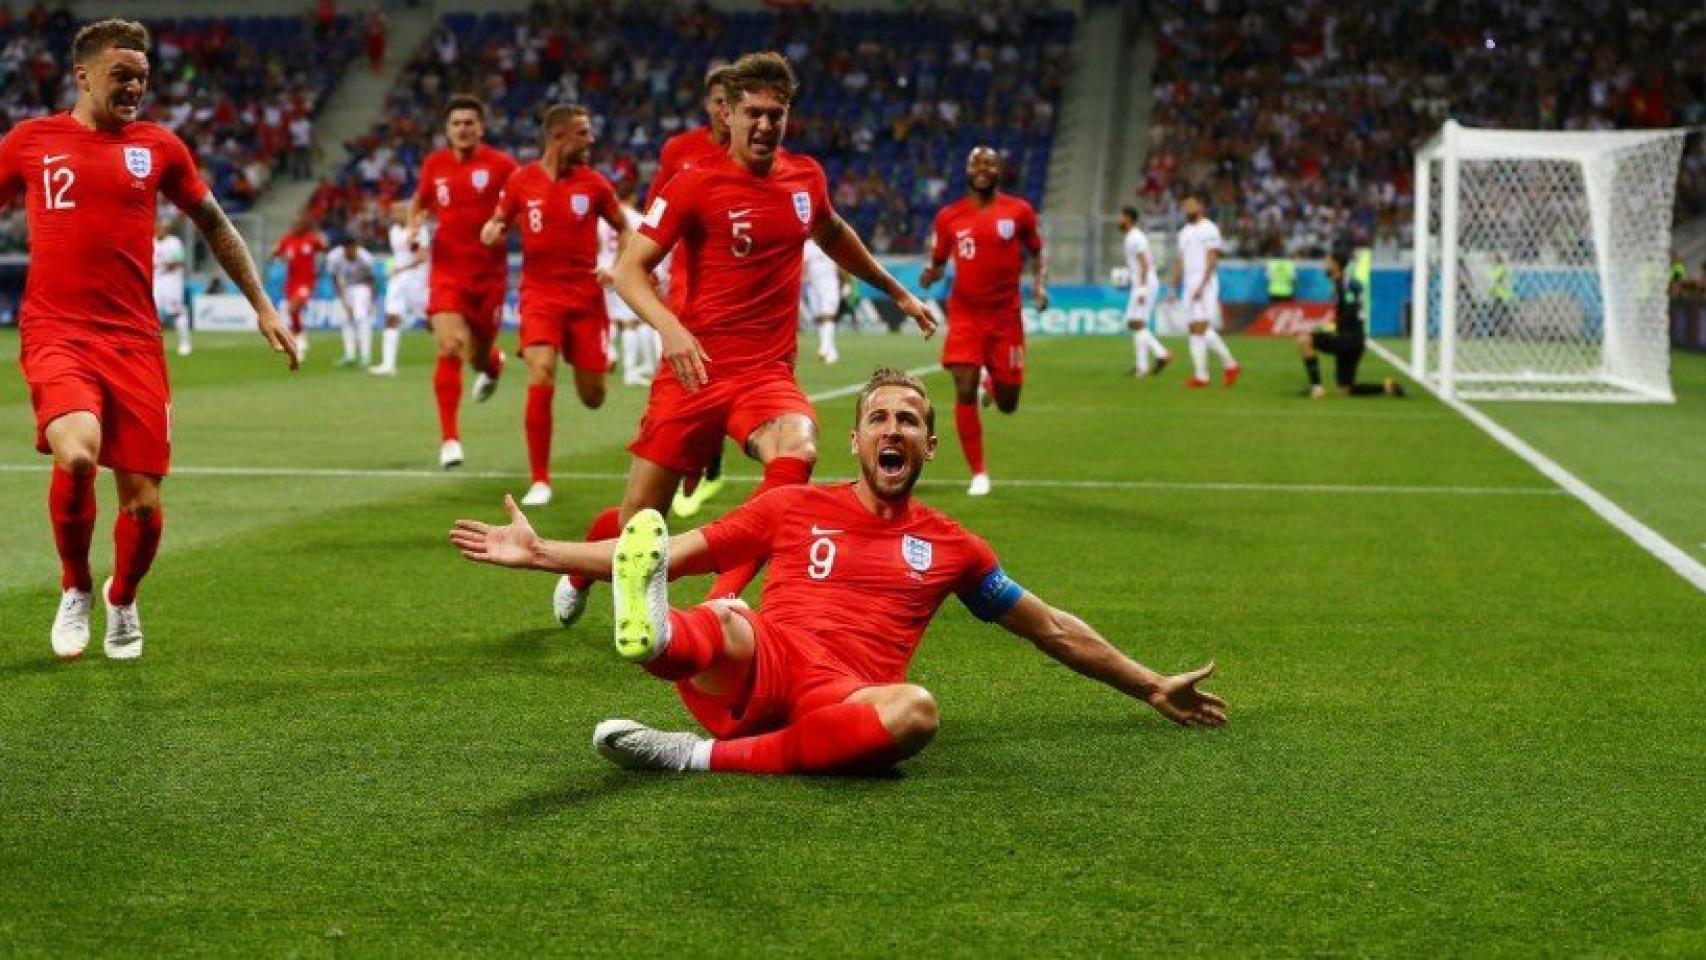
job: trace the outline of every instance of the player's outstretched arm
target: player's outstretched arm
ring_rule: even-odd
[[[642,320],[657,330],[662,340],[662,357],[670,364],[680,383],[688,391],[698,390],[708,380],[705,364],[711,360],[697,340],[661,300],[652,281],[652,274],[664,256],[665,249],[645,234],[634,233],[620,254],[612,272],[617,293]]]
[[[289,369],[295,371],[299,365],[295,341],[285,326],[266,294],[257,269],[242,237],[210,192],[203,201],[187,212],[223,270],[237,286],[255,311],[260,332],[275,351],[287,355]]]
[[[492,565],[562,574],[577,575],[603,580],[610,580],[615,539],[592,542],[554,541],[541,538],[511,496],[505,495],[504,503],[510,522],[500,526],[470,519],[457,519],[449,534],[451,543],[466,559]],[[672,578],[711,572],[712,562],[706,539],[697,529],[670,537],[670,574]]]
[[[1119,651],[1080,618],[1053,607],[1027,592],[998,622],[1007,630],[1032,642],[1039,650],[1081,674],[1100,681],[1146,703],[1177,724],[1188,726],[1217,726],[1225,724],[1225,703],[1220,697],[1196,687],[1215,670],[1213,662],[1195,670],[1171,676],[1159,674]]]
[[[821,222],[813,232],[813,238],[826,255],[854,276],[885,292],[907,316],[911,317],[927,338],[934,334],[937,324],[927,308],[902,285],[876,260],[857,233],[837,215],[832,214]]]

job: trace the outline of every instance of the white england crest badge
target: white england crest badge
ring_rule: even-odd
[[[1015,234],[1015,221],[1010,218],[1002,218],[997,220],[997,231],[1000,238],[1004,240],[1011,240]]]
[[[929,541],[909,535],[904,535],[902,541],[902,550],[903,558],[909,567],[918,572],[925,572],[930,568],[933,557],[933,547]]]
[[[148,176],[152,170],[152,153],[149,147],[136,147],[126,146],[123,151],[126,170],[134,177],[141,178]]]
[[[484,168],[478,168],[472,171],[471,178],[472,184],[476,190],[483,190],[490,184],[490,171]]]
[[[590,198],[584,194],[575,194],[571,196],[571,208],[574,214],[578,217],[585,217],[590,209]]]
[[[794,210],[801,224],[809,224],[811,219],[811,199],[808,192],[802,191],[796,191],[792,195]]]

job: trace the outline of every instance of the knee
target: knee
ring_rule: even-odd
[[[546,365],[530,362],[527,366],[527,381],[529,386],[549,386],[555,382],[555,364]]]
[[[922,750],[933,738],[939,728],[939,709],[933,696],[923,687],[907,683],[900,687],[879,711],[883,724],[895,741],[896,746],[904,756],[911,756]]]
[[[816,465],[817,453],[815,438],[808,433],[789,432],[781,437],[777,446],[776,457],[784,457],[802,460],[810,464]]]
[[[95,450],[79,445],[73,449],[58,453],[55,458],[58,466],[80,481],[93,477],[98,467]]]
[[[154,517],[160,506],[159,493],[157,488],[149,487],[143,489],[127,492],[119,505],[119,510],[140,524],[147,525]]]
[[[436,338],[438,357],[443,358],[463,358],[467,353],[467,344],[464,339],[453,335],[441,335]]]
[[[577,384],[578,395],[583,405],[588,409],[595,410],[601,408],[606,399],[606,393],[603,382],[593,384]]]
[[[998,392],[995,398],[995,406],[998,411],[1003,414],[1011,414],[1015,412],[1019,405],[1019,396],[1016,392],[1010,395],[1004,395]]]

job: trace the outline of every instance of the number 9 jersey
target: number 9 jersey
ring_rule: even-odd
[[[198,206],[209,193],[184,142],[167,129],[148,121],[131,122],[116,132],[88,129],[68,113],[23,121],[0,141],[0,207],[24,192],[31,256],[19,326],[25,346],[49,338],[119,338],[130,346],[160,350],[160,327],[153,300],[153,240],[158,194],[162,192],[181,210]]]

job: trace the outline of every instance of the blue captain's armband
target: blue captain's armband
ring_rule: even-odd
[[[997,621],[1014,608],[1026,591],[1006,574],[998,564],[981,581],[975,590],[961,597],[962,601],[974,616],[986,622]]]

